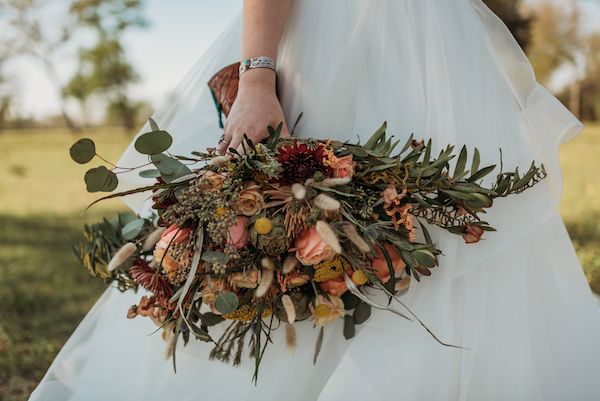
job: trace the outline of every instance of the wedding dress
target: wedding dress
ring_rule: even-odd
[[[295,135],[363,141],[386,119],[393,135],[431,138],[438,149],[448,144],[480,148],[482,163],[497,164],[502,148],[504,169],[527,168],[532,159],[544,163],[550,176],[541,184],[517,197],[498,200],[486,218],[498,231],[477,245],[465,245],[461,237],[434,229],[435,243],[445,252],[433,275],[419,283],[413,282],[404,300],[443,341],[463,346],[462,350],[439,345],[419,326],[384,311],[376,312],[351,341],[341,336],[341,320],[326,327],[322,353],[313,367],[312,358],[316,332],[309,321],[298,325],[298,347],[291,355],[279,330],[262,363],[257,386],[251,383],[253,364],[249,357],[239,369],[208,359],[209,345],[195,341],[177,350],[177,374],[164,355],[164,343],[149,319],[126,320],[127,308],[141,297],[108,288],[66,344],[29,400],[41,401],[274,400],[375,400],[503,400],[600,400],[596,383],[600,365],[600,322],[597,307],[557,210],[562,186],[557,147],[580,132],[581,124],[535,80],[531,66],[503,23],[479,0],[295,0],[280,46],[278,60],[279,93],[287,121],[291,124],[304,112]],[[241,53],[241,16],[237,16],[154,116],[159,125],[174,136],[173,154],[184,154],[214,146],[220,135],[216,111],[206,84],[213,73],[238,59]],[[130,145],[119,164],[132,165],[142,161]],[[122,178],[121,190],[146,183],[134,174]],[[124,199],[133,209],[142,211],[147,194]]]

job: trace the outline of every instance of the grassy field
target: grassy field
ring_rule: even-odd
[[[25,400],[37,383],[64,342],[104,288],[79,267],[70,249],[70,244],[78,239],[81,224],[123,207],[119,201],[107,202],[82,215],[82,209],[96,197],[85,193],[82,178],[87,167],[74,164],[68,157],[68,148],[77,138],[63,132],[44,131],[40,132],[12,132],[0,134],[0,247],[0,400],[9,401]],[[565,188],[561,211],[592,287],[600,293],[600,163],[600,126],[588,127],[585,133],[561,149],[561,160],[565,173]],[[97,130],[84,134],[95,139],[101,154],[114,161],[131,138],[119,131]]]

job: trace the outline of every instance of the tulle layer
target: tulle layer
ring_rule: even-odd
[[[557,154],[558,145],[578,133],[582,125],[553,97],[536,82],[530,64],[504,25],[478,0],[297,0],[279,49],[279,91],[287,122],[291,124],[304,113],[295,135],[363,142],[385,120],[392,133],[403,138],[415,132],[416,137],[431,138],[439,150],[449,144],[479,148],[483,163],[497,164],[501,147],[505,169],[527,168],[532,159],[544,164],[549,175],[543,183],[515,198],[498,200],[486,218],[498,231],[476,246],[466,246],[461,238],[434,228],[435,241],[444,254],[432,277],[412,285],[405,299],[425,322],[446,341],[467,348],[460,350],[442,347],[416,325],[384,312],[376,312],[351,342],[342,340],[340,322],[327,327],[323,350],[316,367],[311,364],[316,332],[309,322],[299,325],[299,347],[292,357],[285,348],[280,331],[265,358],[258,386],[250,385],[252,365],[236,369],[206,360],[210,347],[196,342],[178,352],[178,373],[173,375],[171,364],[163,360],[159,335],[145,337],[154,330],[150,322],[125,320],[124,313],[136,297],[108,290],[59,355],[32,400],[189,400],[203,398],[214,400],[395,400],[593,400],[591,373],[600,369],[600,326],[593,299],[556,209],[561,193],[562,181]],[[220,135],[216,111],[205,83],[216,70],[237,60],[241,51],[241,19],[237,17],[153,117],[174,136],[173,154],[181,154],[215,145]],[[119,164],[130,166],[146,162],[130,145]],[[121,190],[148,184],[134,173],[121,178]],[[132,209],[145,210],[148,194],[125,198]]]

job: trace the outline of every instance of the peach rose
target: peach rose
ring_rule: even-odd
[[[297,237],[295,243],[296,253],[296,257],[303,265],[315,265],[336,255],[336,253],[323,239],[314,226],[305,230]]]
[[[335,158],[335,159],[331,166],[333,169],[333,173],[334,177],[339,178],[350,178],[354,175],[356,163],[357,162],[353,161],[352,155],[348,155],[340,158]]]
[[[209,170],[204,174],[203,178],[206,183],[208,183],[209,186],[212,191],[216,191],[220,189],[222,186],[225,179],[225,176],[223,175]]]
[[[258,191],[259,187],[257,185],[253,185],[240,192],[238,200],[236,204],[236,210],[241,214],[248,216],[252,216],[257,214],[263,209],[265,205],[263,196]]]
[[[235,273],[229,276],[229,281],[230,285],[234,288],[256,288],[258,284],[259,278],[260,280],[260,275],[258,270],[252,270],[245,273],[241,272]]]
[[[348,289],[345,283],[344,276],[333,279],[320,283],[320,286],[322,290],[333,296],[338,297],[344,294]]]
[[[154,257],[158,262],[162,261],[162,265],[166,272],[172,272],[178,269],[180,263],[189,263],[189,255],[186,253],[180,261],[172,257],[172,249],[173,245],[181,244],[190,240],[191,230],[187,228],[181,228],[174,224],[173,224],[163,233],[156,245],[153,253]]]
[[[246,246],[248,242],[249,236],[247,227],[248,217],[244,216],[237,216],[237,220],[235,224],[228,228],[228,244],[233,245],[235,248],[240,249]]]
[[[475,243],[479,242],[481,238],[484,233],[484,231],[481,227],[468,224],[466,224],[466,231],[463,235],[464,241],[468,244]]]
[[[384,283],[388,282],[391,277],[388,265],[384,256],[380,249],[378,248],[376,253],[376,257],[372,263],[372,267],[377,275],[381,280]],[[384,247],[388,254],[392,262],[394,268],[395,276],[399,277],[402,271],[406,266],[404,262],[401,258],[395,247],[389,244],[385,244]]]

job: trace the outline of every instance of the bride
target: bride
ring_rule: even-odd
[[[595,303],[557,210],[562,185],[557,153],[559,144],[577,135],[582,125],[536,81],[530,64],[504,25],[480,0],[244,0],[243,9],[154,116],[159,125],[174,135],[173,154],[184,154],[216,145],[221,135],[207,81],[217,70],[241,58],[277,61],[277,80],[273,68],[251,68],[241,76],[239,93],[226,122],[219,149],[237,148],[244,132],[256,141],[264,138],[264,127],[303,116],[294,135],[363,142],[384,120],[397,136],[431,137],[434,144],[479,147],[482,163],[496,164],[501,147],[505,168],[526,167],[532,159],[544,163],[549,178],[517,198],[498,200],[486,218],[498,231],[478,245],[465,245],[460,237],[434,229],[435,241],[444,254],[434,275],[420,283],[412,282],[404,299],[443,341],[462,345],[462,349],[442,347],[419,326],[383,311],[374,314],[350,342],[340,338],[341,320],[326,332],[321,355],[313,367],[312,354],[316,334],[309,321],[298,327],[298,345],[293,356],[278,331],[264,360],[257,386],[251,383],[252,361],[238,368],[208,360],[209,345],[195,341],[177,352],[177,374],[164,355],[164,344],[149,319],[126,320],[127,309],[138,297],[109,288],[68,341],[29,400],[33,401],[270,400],[542,400],[599,400],[597,377],[600,365],[600,321]],[[134,174],[121,178],[121,190],[144,185],[144,180]],[[129,206],[143,214],[146,194],[125,198]],[[131,145],[121,159],[121,165],[139,164],[139,157]]]

